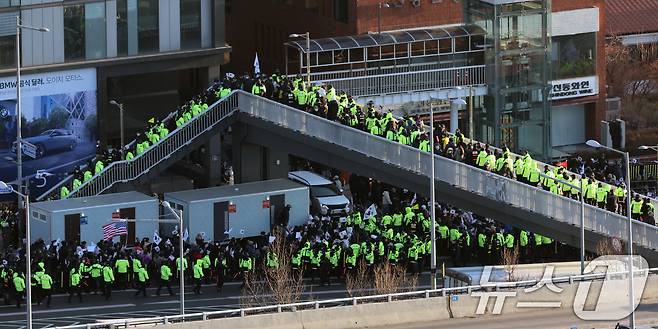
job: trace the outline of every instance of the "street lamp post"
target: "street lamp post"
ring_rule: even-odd
[[[124,111],[123,104],[121,103],[115,102],[117,101],[111,99],[110,104],[115,106],[119,109],[120,117],[120,137],[121,149],[120,148],[121,155],[121,160],[125,159],[124,155],[125,151],[124,134]]]
[[[431,239],[431,289],[437,289],[436,278],[437,265],[436,260],[436,231],[435,208],[435,180],[434,137],[434,108],[431,102],[430,104],[430,168],[430,197],[431,219],[431,233],[430,231]]]
[[[585,261],[585,236],[584,219],[585,217],[584,212],[585,208],[584,195],[584,191],[582,187],[582,183],[578,185],[575,185],[569,182],[540,173],[540,176],[545,177],[543,178],[551,179],[568,186],[579,191],[580,211],[580,261],[581,275],[584,275],[584,271],[585,267],[584,263]]]
[[[305,37],[306,39],[306,54],[307,74],[307,88],[309,88],[311,79],[310,74],[311,74],[310,67],[310,32],[306,32],[306,33],[299,34],[295,33],[289,35],[290,38],[294,38]]]
[[[13,190],[13,188],[4,182],[0,180],[0,190],[5,194],[14,193],[25,199],[25,208],[26,222],[25,226],[26,240],[26,292],[27,296],[26,300],[27,314],[27,329],[32,329],[32,303],[31,274],[31,249],[30,226],[30,204],[29,195],[23,194],[19,191]]]
[[[44,27],[35,27],[23,25],[22,26],[20,16],[16,16],[16,85],[16,110],[17,144],[16,148],[17,156],[17,171],[18,193],[18,203],[19,209],[23,208],[22,203],[22,199],[25,194],[27,194],[23,187],[22,160],[22,128],[21,97],[21,40],[20,38],[22,29],[31,30],[41,32],[49,32],[49,29]]]
[[[381,33],[381,12],[382,8],[389,8],[391,7],[389,3],[385,3],[379,2],[378,5],[377,18],[378,28],[377,32],[380,33]]]
[[[631,205],[631,200],[632,194],[631,194],[629,154],[628,152],[623,152],[610,147],[605,146],[594,140],[587,140],[586,145],[595,148],[601,148],[620,154],[624,157],[625,163],[626,200],[626,212],[628,223],[628,256],[629,278],[629,292],[630,306],[629,324],[631,329],[635,328],[634,288],[633,269],[633,263],[632,259],[633,255],[633,239],[632,228]]]
[[[182,211],[173,209],[168,201],[163,201],[162,205],[171,211],[174,215],[178,221],[179,229],[179,259],[180,263],[179,267],[180,301],[180,314],[183,315],[185,314],[185,308],[184,285],[184,272],[185,268],[184,263],[184,257],[183,225],[183,218]]]

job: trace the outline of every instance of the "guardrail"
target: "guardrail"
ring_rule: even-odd
[[[330,84],[337,90],[344,91],[355,97],[389,94],[416,91],[423,91],[462,86],[478,85],[482,85],[486,84],[485,73],[485,65],[469,66],[454,68],[447,68],[397,73],[379,75],[356,77],[351,77],[321,80],[322,82]]]
[[[134,327],[141,325],[162,325],[193,321],[204,321],[212,319],[238,317],[244,317],[249,315],[288,312],[293,312],[308,309],[315,309],[348,306],[371,303],[384,303],[404,299],[416,299],[447,296],[451,295],[470,294],[475,291],[497,291],[503,289],[515,289],[531,287],[541,284],[554,283],[552,284],[566,283],[571,284],[575,282],[619,279],[627,279],[628,270],[609,273],[596,273],[535,280],[536,279],[511,282],[505,282],[459,287],[444,288],[432,290],[424,290],[377,295],[351,297],[284,304],[242,308],[237,309],[166,316],[137,319],[110,320],[99,323],[95,323],[58,327],[54,327],[60,329],[90,329],[111,328],[116,329]],[[633,269],[634,277],[658,273],[658,268],[651,268],[647,269]]]
[[[205,111],[172,132],[168,136],[138,155],[133,159],[113,162],[100,173],[88,181],[83,183],[79,188],[70,192],[69,197],[80,197],[98,195],[118,182],[125,182],[136,179],[147,172],[156,165],[169,158],[173,153],[191,143],[195,138],[216,126],[223,119],[231,115],[237,109],[239,91],[234,91],[227,97],[214,103]]]
[[[384,138],[300,111],[264,98],[255,97],[241,93],[239,97],[240,111],[244,112],[306,135],[338,145],[414,173],[430,177],[430,153],[421,151],[413,147],[391,142]],[[580,217],[573,214],[580,214],[580,202],[478,168],[434,154],[436,164],[434,168],[436,179],[447,183],[462,190],[473,193],[565,223],[576,226],[580,226]],[[585,205],[585,228],[602,234],[627,240],[627,218],[597,207]],[[658,227],[633,220],[634,243],[653,250],[658,250]]]
[[[445,61],[430,63],[417,63],[409,65],[388,66],[378,67],[358,68],[346,70],[336,70],[325,72],[311,72],[311,82],[322,82],[326,80],[344,79],[347,78],[394,74],[418,71],[437,70],[442,69],[462,67],[468,65],[468,60],[461,60]],[[290,74],[289,77],[293,78],[297,76],[297,74]],[[303,77],[305,73],[303,72],[298,75]]]

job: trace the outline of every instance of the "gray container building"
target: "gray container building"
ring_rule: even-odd
[[[159,207],[158,199],[141,193],[132,191],[122,193],[106,194],[97,196],[40,202],[31,204],[31,241],[41,238],[48,242],[57,239],[77,242],[84,241],[96,243],[103,238],[102,226],[112,221],[112,213],[118,211],[122,219],[137,219],[133,221],[128,221],[127,226],[128,235],[124,237],[115,237],[114,241],[127,241],[128,245],[132,245],[136,237],[152,237],[154,232],[158,229]]]
[[[200,233],[204,232],[204,239],[208,241],[221,240],[226,238],[255,236],[263,232],[270,232],[280,210],[288,204],[292,207],[289,214],[289,225],[300,225],[308,221],[309,211],[309,192],[307,187],[286,179],[271,180],[169,193],[165,193],[164,200],[168,201],[172,207],[183,211],[184,226],[189,229],[189,234],[191,241]],[[167,224],[162,227],[163,234],[173,231],[174,224]]]

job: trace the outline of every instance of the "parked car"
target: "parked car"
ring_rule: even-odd
[[[57,151],[73,151],[77,146],[77,137],[74,135],[63,129],[50,129],[52,130],[47,130],[38,135],[32,137],[24,138],[22,140],[36,146],[36,154],[37,158],[40,158],[47,154],[56,152]],[[12,143],[11,152],[16,153],[17,142]]]
[[[288,173],[288,178],[309,187],[310,193],[310,213],[316,215],[344,216],[350,213],[350,201],[343,195],[343,191],[338,189],[333,182],[315,173],[307,171],[294,171]]]

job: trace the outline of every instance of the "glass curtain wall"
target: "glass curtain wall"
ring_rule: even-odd
[[[550,76],[550,48],[549,21],[550,5],[548,0],[540,0],[498,4],[494,5],[485,0],[469,1],[467,6],[469,19],[472,23],[478,24],[488,32],[486,53],[488,94],[484,109],[475,115],[476,125],[476,137],[481,140],[498,145],[505,144],[514,151],[528,150],[533,156],[545,159],[550,158],[550,103],[548,99]]]

